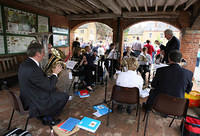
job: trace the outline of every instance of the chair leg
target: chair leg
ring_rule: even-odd
[[[15,110],[13,109],[9,122],[9,124],[7,130],[9,130],[11,125],[12,120]]]
[[[149,112],[147,112],[147,116],[145,126],[144,132],[144,136],[146,135],[146,130],[148,123]]]
[[[25,131],[27,128],[27,127],[30,117],[28,115],[25,126]]]
[[[136,111],[136,118],[138,113],[138,108],[139,104],[137,104]]]
[[[144,122],[148,111],[145,111],[144,118],[143,116],[143,120]]]
[[[169,125],[170,128],[175,118],[175,115]]]
[[[139,112],[138,123],[137,128],[137,132],[139,132],[140,122],[140,117],[141,109],[139,104],[139,110],[138,108]],[[136,114],[136,116],[137,116],[137,115]]]
[[[185,119],[184,117],[183,121],[181,133],[181,136],[184,136],[184,129]]]

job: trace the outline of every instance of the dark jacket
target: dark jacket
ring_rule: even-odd
[[[193,74],[192,72],[188,70],[183,68],[177,64],[171,64],[171,65],[157,69],[155,77],[154,77],[152,82],[151,85],[153,89],[150,92],[149,99],[148,97],[147,103],[151,105],[152,103],[153,105],[153,101],[155,98],[159,93],[163,93],[168,94],[168,95],[177,97],[184,98],[184,96],[185,92],[189,93],[191,90],[193,85],[192,80]]]
[[[37,66],[37,65],[32,59],[28,58],[21,64],[19,69],[18,76],[20,88],[20,97],[22,101],[24,108],[29,110],[29,112],[30,116],[35,117],[42,116],[46,116],[48,115],[53,116],[61,111],[67,102],[69,96],[65,93],[60,92],[56,92],[56,87],[57,77],[54,75],[50,77],[47,77],[40,67]]]
[[[170,51],[175,50],[179,50],[180,48],[180,42],[174,35],[171,40],[168,41],[165,48],[165,52],[164,61],[166,61],[166,63],[170,62],[168,60],[168,55]]]

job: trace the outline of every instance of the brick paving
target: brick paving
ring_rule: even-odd
[[[103,101],[104,97],[104,87],[99,85],[98,85],[95,92],[91,93],[90,97],[84,99],[80,99],[77,95],[73,100],[68,102],[63,111],[59,117],[60,119],[64,120],[69,117],[73,117],[81,119],[82,117],[87,116],[102,121],[102,123],[96,132],[97,133],[91,133],[84,130],[80,130],[72,136],[142,136],[144,131],[144,122],[142,121],[144,113],[143,111],[141,112],[140,129],[139,133],[136,132],[137,123],[137,119],[135,115],[135,111],[132,112],[131,115],[127,114],[126,112],[120,113],[116,110],[110,114],[110,125],[106,127],[106,115],[98,118],[91,114],[95,112],[92,107],[93,105]],[[167,127],[172,119],[167,118],[163,118],[152,113],[150,115],[147,136],[180,136],[180,131],[179,129],[180,121],[176,119],[171,128]],[[8,121],[11,114],[11,106],[9,102],[6,90],[2,90],[0,93],[0,136],[7,131],[6,129],[8,125]],[[49,127],[44,125],[37,119],[34,118],[29,121],[28,129],[32,134],[34,136],[48,136],[50,131]],[[20,128],[24,128],[26,117],[15,114],[13,122],[11,128],[19,127]],[[189,109],[189,114],[196,115],[200,115],[199,109]],[[111,89],[114,81],[109,81],[108,86],[108,93],[107,97],[109,98],[111,93]],[[18,85],[11,88],[14,92],[19,93],[19,89]],[[146,100],[145,99],[141,99],[141,103]]]

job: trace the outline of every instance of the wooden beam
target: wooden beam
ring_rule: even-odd
[[[67,2],[69,1],[63,0],[58,0],[55,2],[58,2],[71,10],[72,8],[72,10],[77,12],[78,14],[82,13],[85,14],[88,13],[84,10],[80,8],[74,4],[72,3]],[[56,0],[54,0],[54,1],[55,1]]]
[[[174,11],[177,9],[178,5],[179,6],[187,1],[188,0],[176,0],[174,4],[173,12]]]
[[[121,9],[116,3],[114,0],[98,0],[101,2],[113,11],[115,14],[120,15],[121,13]]]
[[[157,13],[158,9],[158,4],[157,0],[155,0],[155,10]]]
[[[128,0],[128,4],[129,3],[131,7],[134,7],[134,3],[133,0]]]
[[[153,5],[154,0],[149,0],[151,8]]]
[[[97,13],[101,12],[100,11],[100,10],[91,4],[87,1],[79,0],[79,2],[85,6],[87,8],[91,9],[91,10],[96,12]]]
[[[131,11],[131,7],[127,0],[121,0],[121,1],[125,6],[128,10],[129,11]]]
[[[97,0],[87,0],[87,1],[96,7],[100,9],[105,11],[106,12],[110,11],[102,4],[102,3]]]
[[[154,19],[157,18],[178,18],[178,17],[180,13],[178,12],[124,12],[122,16],[125,18],[151,18],[149,19],[154,18]]]
[[[111,19],[119,17],[119,16],[113,13],[106,13],[104,14],[94,14],[80,15],[70,15],[66,16],[70,19],[68,20],[89,20],[98,19],[96,20],[101,19]]]
[[[145,11],[148,12],[147,1],[148,0],[144,0],[144,3]]]
[[[77,14],[78,14],[78,12],[71,8],[68,8],[68,7],[64,5],[59,3],[58,1],[50,0],[45,0],[45,2],[52,6],[59,8],[65,11],[71,12]]]
[[[16,1],[24,3],[25,2],[31,2],[35,1],[36,3],[36,0],[16,0]]]
[[[143,19],[141,18],[148,19],[146,18],[151,19],[174,19],[179,18],[177,17],[181,14],[178,12],[124,12],[122,15],[122,17],[125,18],[139,18]],[[98,19],[96,20],[101,19],[111,19],[116,18],[121,16],[121,15],[117,15],[113,13],[102,13],[100,14],[95,14],[79,15],[68,15],[69,20],[89,20]]]
[[[168,4],[168,0],[165,0],[165,2],[164,6],[163,11],[166,11]]]
[[[139,11],[137,0],[133,0],[133,2],[137,11]]]
[[[184,9],[185,12],[192,4],[193,4],[198,0],[189,0],[186,4],[186,5]]]
[[[80,9],[87,12],[92,13],[93,13],[92,10],[86,7],[82,4],[81,3],[76,1],[77,0],[65,0],[67,4],[68,2],[68,5],[71,5],[76,6]]]

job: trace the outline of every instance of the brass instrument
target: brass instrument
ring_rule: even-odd
[[[59,64],[61,65],[63,69],[66,69],[66,65],[65,65],[64,61],[66,57],[64,53],[60,50],[59,49],[51,48],[51,53],[52,53],[50,57],[48,62],[45,67],[44,70],[47,75],[51,75],[53,73],[52,69],[54,68]]]

